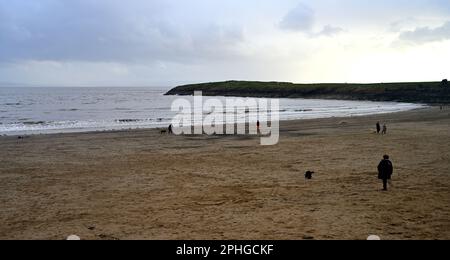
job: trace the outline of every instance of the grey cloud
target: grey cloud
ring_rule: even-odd
[[[237,26],[214,23],[212,19],[196,23],[183,17],[172,15],[170,3],[177,4],[173,1],[151,0],[153,1],[137,0],[124,2],[117,0],[99,0],[95,1],[85,0],[50,0],[30,1],[18,0],[12,1],[0,0],[0,41],[3,51],[0,50],[0,61],[27,60],[84,61],[102,62],[169,61],[183,62],[189,60],[222,58],[235,55],[233,47],[243,40],[242,29]]]
[[[393,32],[398,33],[406,30],[412,28],[414,28],[414,24],[418,24],[420,21],[417,19],[413,17],[407,17],[390,23],[389,26],[388,30],[391,32]]]
[[[315,32],[313,30],[315,22],[315,13],[313,9],[306,5],[301,3],[295,7],[295,8],[288,12],[279,25],[280,29],[291,31],[304,33],[310,37],[319,37],[323,36],[330,37],[340,33],[344,31],[342,28],[330,25],[325,25],[321,31]]]
[[[400,40],[405,42],[421,44],[431,42],[450,40],[450,20],[443,25],[439,27],[435,28],[425,27],[416,28],[415,30],[402,32],[399,37]]]
[[[287,30],[305,32],[309,32],[312,30],[314,23],[314,10],[308,6],[303,4],[298,4],[295,8],[288,12],[286,16],[282,20],[279,25],[281,29]]]
[[[331,25],[326,25],[320,32],[315,35],[320,36],[325,36],[329,37],[334,36],[340,33],[344,32],[344,29],[340,27],[336,27]]]

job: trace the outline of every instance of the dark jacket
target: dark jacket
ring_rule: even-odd
[[[378,168],[378,178],[383,180],[385,179],[390,180],[393,173],[393,165],[391,161],[389,160],[382,160],[379,165]]]

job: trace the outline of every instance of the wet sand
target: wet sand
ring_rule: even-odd
[[[162,136],[158,130],[146,130],[31,136],[20,140],[15,137],[0,137],[0,239],[63,239],[72,234],[89,239],[364,239],[371,234],[379,235],[383,239],[450,239],[450,109],[431,108],[389,115],[282,122],[280,143],[275,146],[264,147],[259,145],[259,138],[247,136]],[[391,190],[381,192],[381,183],[377,178],[376,166],[385,152],[391,156],[395,169]],[[372,130],[377,120],[388,123],[389,131],[387,136],[375,135]],[[312,181],[305,181],[303,175],[306,170],[313,170],[317,173]]]

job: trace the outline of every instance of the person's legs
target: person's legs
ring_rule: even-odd
[[[387,179],[383,179],[383,190],[386,191],[387,191],[387,184],[388,180]]]

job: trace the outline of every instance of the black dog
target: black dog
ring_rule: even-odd
[[[305,174],[305,179],[309,179],[308,180],[312,179],[313,175],[315,172],[311,171],[307,171]]]

